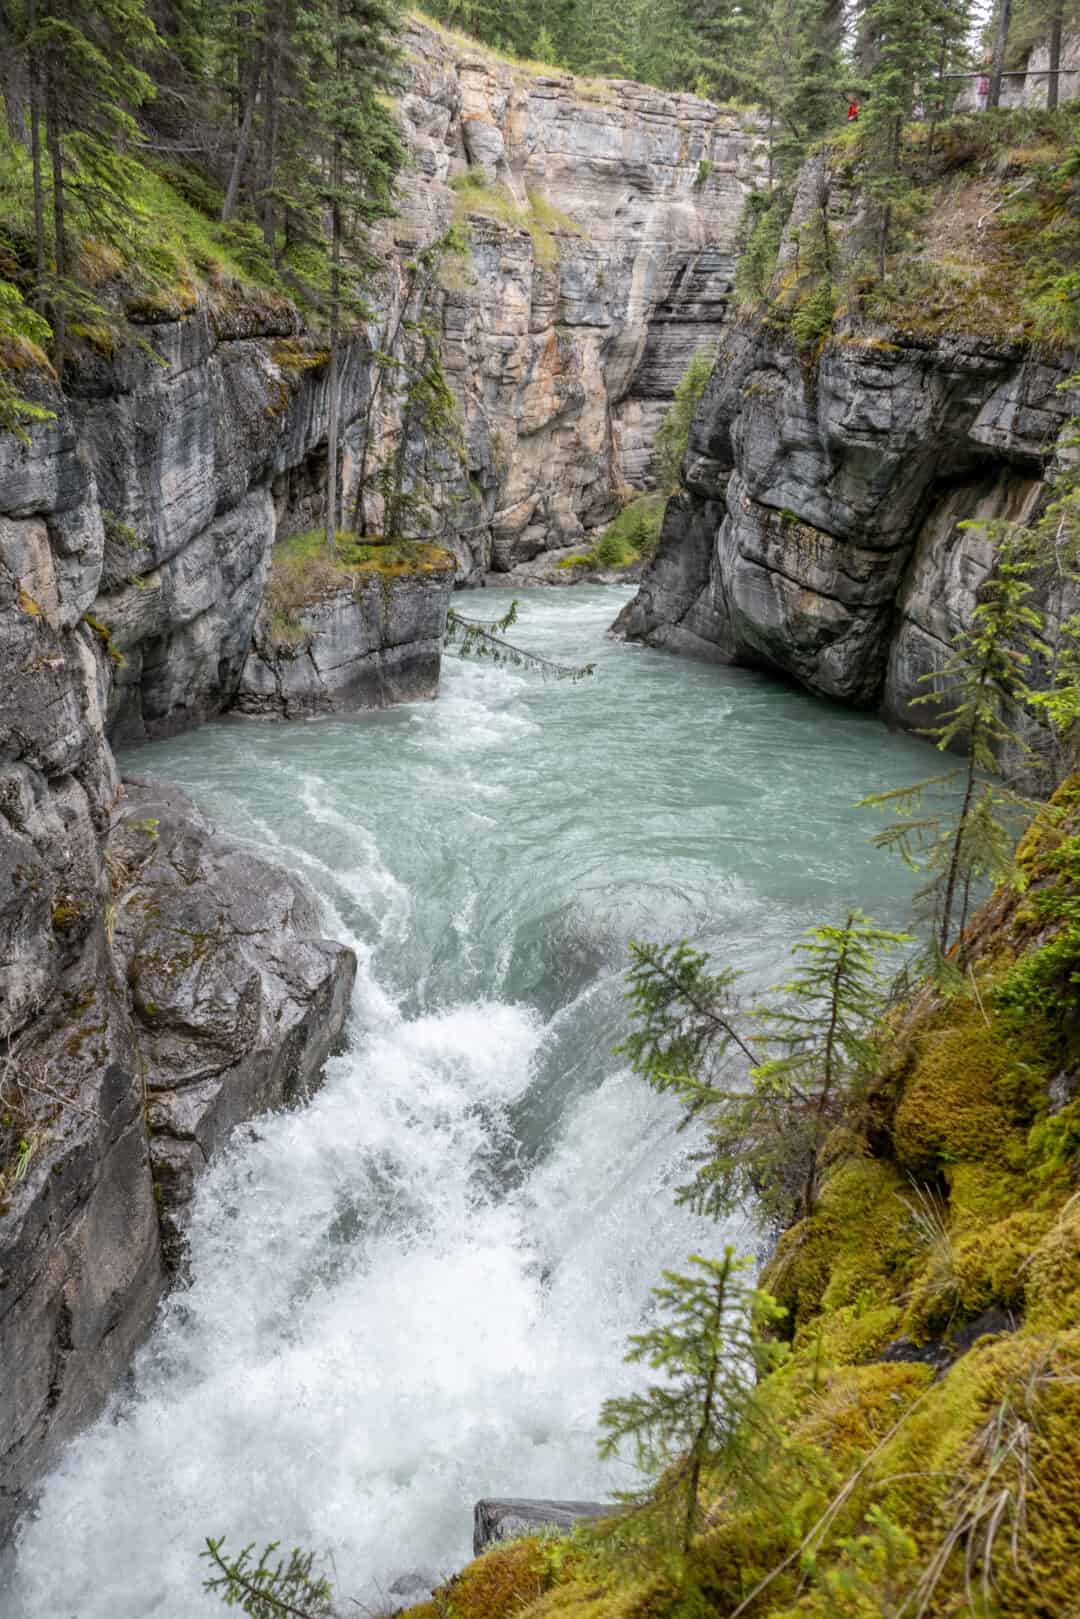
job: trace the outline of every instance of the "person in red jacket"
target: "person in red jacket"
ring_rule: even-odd
[[[849,105],[847,113],[847,122],[852,123],[858,121],[859,115],[859,107],[857,102],[853,100]]]

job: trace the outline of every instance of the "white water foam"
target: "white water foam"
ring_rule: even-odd
[[[528,1089],[543,1031],[536,1016],[514,1006],[474,1003],[404,1022],[363,970],[361,1022],[378,1025],[360,1049],[332,1062],[327,1085],[306,1110],[259,1121],[201,1183],[191,1237],[195,1283],[170,1301],[160,1330],[138,1366],[136,1396],[70,1447],[21,1539],[19,1580],[8,1612],[26,1619],[189,1619],[219,1607],[199,1590],[198,1551],[205,1535],[227,1532],[233,1545],[273,1537],[314,1547],[331,1558],[341,1592],[371,1603],[409,1566],[449,1572],[468,1555],[471,1502],[482,1493],[603,1494],[618,1479],[595,1460],[596,1416],[603,1397],[626,1385],[619,1352],[642,1307],[642,1280],[694,1244],[670,1209],[673,1114],[637,1083],[618,1075],[568,1112],[554,1153],[508,1199],[490,1195],[476,1167],[507,1133],[506,1108]]]

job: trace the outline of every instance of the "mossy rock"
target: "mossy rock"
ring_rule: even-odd
[[[893,1129],[896,1158],[903,1169],[916,1178],[937,1178],[943,1163],[988,1159],[1005,1165],[1011,1149],[1020,1149],[1023,1144],[1008,1113],[995,1097],[1005,1085],[1010,1053],[976,1010],[922,1035],[915,1063],[896,1110]]]

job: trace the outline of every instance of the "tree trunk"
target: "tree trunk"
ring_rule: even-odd
[[[220,218],[223,223],[232,219],[238,197],[240,185],[248,155],[261,80],[261,71],[257,68],[253,76],[237,140],[237,144]]]
[[[333,192],[331,208],[332,228],[330,314],[330,340],[328,425],[325,500],[325,536],[328,554],[335,558],[337,550],[338,443],[340,431],[340,278],[342,225],[340,195],[342,160],[341,136],[335,134],[331,164],[331,184]]]
[[[36,275],[35,304],[39,313],[43,312],[47,271],[45,228],[45,211],[40,128],[41,108],[41,90],[40,65],[36,49],[32,45],[30,53],[30,128],[33,183]],[[32,35],[36,28],[37,16],[36,0],[28,0],[27,17],[28,33]]]
[[[27,131],[26,122],[28,95],[27,69],[23,54],[12,40],[5,23],[0,17],[0,38],[4,42],[0,50],[0,83],[3,89],[7,130],[10,140],[25,147],[27,143]]]
[[[1064,14],[1064,0],[1054,0],[1051,18],[1049,41],[1049,71],[1047,95],[1047,106],[1049,110],[1057,109],[1059,102],[1060,69]]]
[[[65,189],[61,129],[55,86],[51,73],[47,69],[46,88],[46,139],[51,159],[53,195],[54,256],[57,293],[52,303],[53,347],[54,364],[59,375],[62,371],[66,342],[66,283],[68,271],[65,214]]]
[[[943,117],[947,82],[945,76],[948,65],[949,45],[949,36],[947,24],[943,24],[937,77],[927,139],[926,164],[926,175],[929,180],[929,171],[934,149],[938,122]]]
[[[715,1340],[709,1362],[706,1387],[701,1420],[691,1449],[687,1485],[687,1499],[683,1538],[683,1555],[689,1552],[698,1517],[698,1497],[703,1458],[707,1451],[712,1427],[716,1385],[720,1364],[720,1354],[715,1345],[722,1341],[723,1316],[726,1300],[726,1287],[729,1271],[726,1267],[716,1286]]]
[[[950,857],[950,861],[942,904],[942,914],[939,938],[939,949],[942,957],[946,955],[951,929],[952,913],[960,871],[962,850],[976,781],[975,746],[975,736],[970,738],[966,786]]]
[[[269,22],[266,55],[264,126],[266,131],[262,207],[262,227],[264,240],[275,262],[276,208],[272,193],[276,183],[277,151],[279,128],[279,99],[278,82],[283,43],[284,23],[280,6],[273,11]]]
[[[1012,0],[999,0],[998,22],[992,61],[990,84],[987,104],[989,108],[996,108],[1000,105],[1005,59],[1011,22]]]

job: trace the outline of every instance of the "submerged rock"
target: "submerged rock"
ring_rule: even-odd
[[[516,1498],[479,1500],[474,1509],[474,1554],[478,1555],[489,1545],[541,1530],[567,1533],[580,1521],[603,1517],[617,1509],[612,1503]]]

